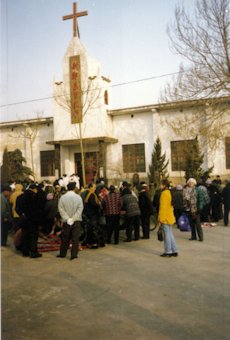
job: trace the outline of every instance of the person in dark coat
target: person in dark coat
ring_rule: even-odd
[[[9,198],[11,194],[11,187],[8,185],[3,185],[1,189],[1,246],[6,246],[7,244],[8,233],[11,228],[13,219],[12,217],[11,208],[9,201]]]
[[[126,223],[125,221],[126,227],[126,233],[127,239],[124,241],[129,242],[133,241],[132,240],[132,230],[134,226],[134,237],[135,241],[139,240],[140,217],[140,213],[141,214],[137,198],[133,195],[130,189],[126,188],[122,190],[122,210],[126,211],[125,217]]]
[[[105,240],[103,236],[103,232],[101,228],[99,223],[100,213],[100,201],[95,191],[96,190],[96,186],[93,182],[93,184],[89,184],[88,188],[87,193],[86,195],[83,195],[84,199],[84,209],[83,211],[86,226],[86,238],[82,244],[83,245],[88,244],[86,245],[90,248],[96,248],[99,246],[104,246],[105,244]]]
[[[143,234],[143,239],[149,239],[150,235],[150,218],[153,213],[153,208],[149,194],[147,184],[143,183],[141,186],[139,194],[139,206],[141,214],[141,222]]]
[[[222,210],[222,199],[219,186],[214,180],[209,186],[208,188],[211,202],[210,201],[211,209],[211,215],[212,221],[217,222],[223,217]]]
[[[223,203],[224,207],[224,225],[227,226],[228,226],[229,219],[230,205],[230,180],[223,189],[222,194]]]
[[[44,215],[44,211],[45,201],[43,198],[44,196],[40,193],[38,193],[37,184],[31,184],[25,192],[25,193],[21,195],[17,198],[16,205],[16,210],[19,215],[23,217],[22,230],[22,241],[21,248],[23,256],[29,256],[32,258],[37,258],[42,256],[42,254],[38,253],[37,244],[39,233],[39,227]]]
[[[45,235],[46,235],[50,234],[53,228],[55,221],[55,217],[57,216],[58,212],[58,201],[54,199],[54,194],[51,188],[52,187],[47,187],[46,190],[46,201],[44,211],[45,215],[44,224],[44,228],[43,228]]]
[[[180,184],[178,184],[175,189],[171,189],[173,190],[173,199],[174,215],[177,223],[179,218],[182,214],[184,211],[183,191],[183,186]],[[179,229],[179,226],[178,227]]]

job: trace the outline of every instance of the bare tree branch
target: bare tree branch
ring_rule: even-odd
[[[171,43],[171,47],[174,52],[182,56],[187,62],[186,67],[181,63],[178,76],[175,76],[166,86],[161,96],[161,101],[166,102],[196,99],[206,99],[210,109],[206,113],[206,126],[202,125],[202,115],[198,112],[194,115],[198,121],[196,135],[200,134],[207,137],[213,143],[216,138],[217,143],[224,135],[224,130],[220,131],[229,121],[230,70],[230,5],[229,0],[197,0],[194,12],[189,15],[183,6],[177,6],[175,10],[175,21],[167,27],[167,32]],[[194,123],[194,119],[191,115],[187,116],[185,121],[177,121],[176,125],[183,126],[188,133],[190,127]],[[221,100],[218,105],[218,99],[226,96],[226,104]],[[173,128],[173,121],[170,126]],[[193,125],[192,130],[196,129]],[[174,131],[177,129],[174,125]],[[228,120],[225,119],[227,114]]]

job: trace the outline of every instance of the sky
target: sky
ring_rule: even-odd
[[[174,11],[176,4],[183,4],[188,11],[196,0],[78,0],[78,11],[88,11],[88,15],[78,19],[81,41],[89,54],[100,62],[102,75],[111,79],[111,109],[124,108],[158,103],[160,92],[164,87],[167,81],[171,81],[171,76],[164,76],[178,71],[182,58],[172,53],[169,40],[166,31],[167,25],[174,20]],[[49,117],[53,115],[54,105],[52,98],[52,86],[54,81],[61,81],[63,77],[62,63],[64,55],[72,38],[72,20],[63,21],[62,16],[72,14],[73,0],[1,0],[1,70],[1,102],[0,121],[7,121],[40,117]],[[154,78],[148,81],[142,79]]]

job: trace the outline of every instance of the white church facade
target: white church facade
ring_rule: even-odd
[[[9,152],[19,148],[27,161],[27,165],[34,170],[36,180],[48,179],[52,181],[64,174],[70,175],[77,172],[83,182],[82,154],[84,156],[85,178],[87,184],[102,176],[108,184],[117,183],[125,179],[131,181],[134,173],[138,173],[141,180],[148,181],[148,172],[155,141],[159,137],[162,144],[162,153],[166,153],[166,159],[169,160],[168,170],[171,180],[176,183],[184,182],[184,165],[186,150],[186,142],[195,138],[189,135],[183,136],[175,132],[170,124],[179,120],[182,115],[186,117],[199,113],[204,116],[204,122],[207,108],[205,101],[190,101],[166,103],[113,110],[109,105],[111,87],[110,80],[103,76],[99,62],[88,55],[79,38],[75,36],[71,41],[63,60],[63,81],[57,81],[53,84],[54,112],[50,117],[0,123],[1,143],[1,159],[6,146]],[[207,141],[203,138],[199,140],[204,156],[204,169],[214,166],[213,175],[219,175],[224,179],[230,179],[230,128],[227,123],[230,113],[230,105],[229,110],[225,112],[226,127],[221,140],[215,150],[209,147]],[[74,56],[78,56],[79,64],[75,71],[75,61],[70,65],[70,58]],[[70,92],[81,97],[81,103],[72,101]],[[81,111],[80,120],[73,115]],[[74,104],[77,112],[72,112]],[[76,79],[80,82],[81,90]],[[69,86],[72,81],[72,90]]]

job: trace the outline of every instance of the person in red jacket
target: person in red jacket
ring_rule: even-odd
[[[105,214],[106,219],[107,239],[107,243],[110,244],[112,235],[114,232],[114,243],[117,244],[119,243],[120,218],[121,204],[121,202],[120,193],[119,193],[115,191],[115,188],[112,184],[109,188],[109,193],[103,198],[102,203],[102,208]]]

